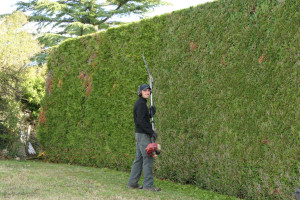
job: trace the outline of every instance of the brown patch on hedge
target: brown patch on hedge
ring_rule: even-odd
[[[47,119],[45,115],[46,111],[47,111],[47,107],[46,106],[44,110],[43,108],[39,115],[39,119],[40,123],[44,125],[46,123]]]
[[[94,61],[96,57],[96,53],[92,53],[88,61],[88,64],[92,65],[93,69],[95,66],[95,65]]]
[[[260,58],[259,57],[258,61],[260,65],[263,61],[264,63],[265,57],[265,55],[263,53]]]
[[[85,71],[81,71],[78,77],[82,82],[82,85],[85,87],[86,91],[86,96],[89,96],[92,91],[92,77],[88,75]]]
[[[49,72],[46,79],[46,92],[47,90],[48,94],[51,94],[53,89],[52,88],[53,82],[53,78],[52,71],[49,71]]]
[[[221,61],[221,64],[225,66],[227,65],[225,61],[225,58],[224,55]]]
[[[193,42],[194,41],[190,42],[190,51],[194,51],[199,47]]]
[[[58,82],[58,87],[60,87],[61,89],[62,85],[62,80],[60,78]]]

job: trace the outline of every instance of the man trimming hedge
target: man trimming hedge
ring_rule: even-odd
[[[150,122],[150,118],[156,113],[154,107],[150,107],[151,115],[147,106],[147,100],[150,96],[151,92],[151,88],[148,84],[144,84],[139,86],[138,91],[139,98],[136,102],[134,106],[133,115],[134,113],[135,130],[136,148],[136,153],[134,163],[133,163],[129,180],[128,185],[129,188],[143,189],[148,190],[155,191],[161,191],[161,189],[154,187],[153,172],[153,157],[147,155],[146,149],[149,143],[151,143],[151,137],[154,137],[154,141],[157,137],[157,133],[153,130]],[[139,186],[138,182],[141,176],[142,170],[144,175],[144,179],[143,186]]]

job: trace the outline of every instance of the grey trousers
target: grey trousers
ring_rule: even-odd
[[[133,163],[129,180],[128,185],[132,186],[136,186],[141,176],[142,171],[143,171],[144,177],[143,188],[149,188],[153,187],[153,182],[154,184],[153,177],[153,157],[151,156],[147,156],[146,148],[151,141],[151,137],[149,135],[140,133],[135,133],[136,145],[136,152],[135,159]]]

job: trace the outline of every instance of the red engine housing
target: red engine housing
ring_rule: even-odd
[[[152,143],[148,144],[148,145],[146,149],[148,157],[149,156],[155,157],[155,154],[154,153],[158,150],[158,146],[157,143]]]

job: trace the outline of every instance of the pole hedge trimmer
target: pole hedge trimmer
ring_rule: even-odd
[[[161,148],[160,144],[155,143],[155,141],[153,137],[152,138],[152,143],[148,144],[147,149],[146,147],[147,155],[150,156],[155,157],[155,156],[160,154]],[[145,65],[146,66],[149,77],[149,79],[151,91],[150,100],[151,98],[151,107],[154,107],[153,102],[153,85],[154,81],[152,76],[151,74],[145,58],[144,55],[145,54],[142,54]],[[154,118],[152,114],[152,127],[153,131],[155,131],[154,126]]]

